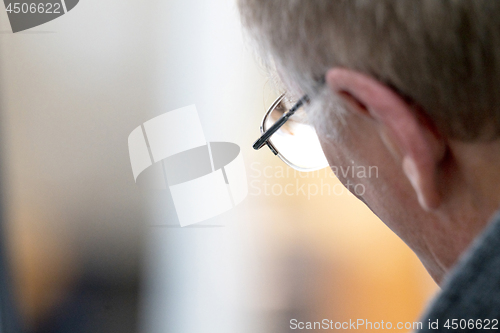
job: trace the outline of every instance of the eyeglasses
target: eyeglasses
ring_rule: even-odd
[[[307,94],[294,103],[282,93],[269,108],[264,116],[260,128],[261,136],[253,145],[253,149],[258,150],[267,145],[273,153],[291,167],[299,171],[314,171],[328,166],[327,160],[324,154],[314,127],[308,123],[307,114],[304,109],[304,105],[310,101]]]

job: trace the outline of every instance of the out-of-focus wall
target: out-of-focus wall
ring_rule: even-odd
[[[160,94],[155,79],[159,54],[156,50],[158,45],[155,23],[161,19],[156,12],[157,2],[151,2],[147,6],[131,1],[82,1],[69,13],[47,24],[12,35],[4,6],[0,5],[0,44],[2,131],[2,161],[9,243],[17,294],[24,321],[28,327],[37,327],[51,321],[54,311],[64,312],[70,299],[75,303],[93,303],[106,288],[105,300],[97,300],[101,318],[120,318],[123,324],[111,327],[127,332],[134,329],[136,294],[144,220],[143,203],[133,181],[127,147],[127,137],[133,128],[148,118],[150,110],[161,107]],[[82,320],[87,315],[82,304]],[[117,299],[123,296],[122,307]],[[87,313],[95,319],[97,314]]]
[[[329,171],[307,176],[288,169],[266,149],[256,152],[249,147],[256,138],[261,115],[276,93],[244,45],[233,0],[214,1],[180,0],[142,2],[110,0],[82,0],[72,11],[58,19],[28,31],[12,35],[4,9],[0,7],[0,103],[2,111],[2,157],[9,246],[18,302],[27,327],[41,327],[68,309],[67,304],[96,304],[87,316],[110,331],[178,332],[288,332],[290,318],[306,321],[362,319],[399,322],[415,320],[435,287],[414,255],[372,213],[345,190],[341,195],[316,193],[274,194],[280,186],[339,185]],[[199,228],[174,228],[176,216],[170,198],[140,191],[132,179],[126,138],[134,128],[156,115],[193,103],[197,106],[207,141],[233,141],[241,146],[250,185],[248,198],[233,210],[208,221]]]

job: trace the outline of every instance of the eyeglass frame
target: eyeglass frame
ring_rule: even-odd
[[[294,113],[306,103],[310,101],[308,95],[304,95],[268,129],[264,130],[265,124],[269,116],[276,108],[282,101],[285,97],[285,93],[284,93],[278,97],[268,109],[265,114],[263,118],[260,126],[261,136],[254,142],[253,147],[256,150],[260,150],[263,146],[267,145],[273,153],[273,154],[277,156],[284,162],[291,167],[300,171],[311,171],[311,169],[302,168],[294,164],[284,157],[272,143],[269,138],[282,127]]]

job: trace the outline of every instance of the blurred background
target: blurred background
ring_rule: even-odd
[[[255,153],[251,148],[265,110],[277,95],[242,36],[235,0],[177,0],[140,2],[127,0],[82,0],[72,11],[55,20],[27,31],[12,34],[4,7],[0,4],[0,67],[1,165],[3,206],[2,241],[12,312],[4,312],[1,321],[26,332],[290,332],[290,318],[305,321],[364,319],[372,321],[415,322],[437,288],[413,253],[358,200],[341,188],[330,170],[307,174],[292,171],[266,149]],[[247,199],[233,210],[192,227],[180,228],[169,192],[142,190],[135,184],[128,154],[127,137],[133,129],[155,116],[191,104],[196,104],[207,141],[232,141],[241,147],[248,175],[249,193]],[[326,184],[338,191],[321,193]],[[288,185],[293,196],[278,191]]]

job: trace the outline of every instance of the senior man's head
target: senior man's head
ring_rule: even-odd
[[[415,1],[381,0],[239,0],[242,21],[260,50],[260,55],[267,64],[274,67],[287,88],[297,94],[306,92],[311,101],[309,112],[330,165],[345,165],[378,166],[378,177],[356,179],[366,187],[362,200],[395,232],[414,250],[435,280],[439,282],[470,242],[485,226],[500,204],[500,24],[500,2],[487,0],[425,0]],[[349,181],[349,175],[344,175],[343,182]]]

